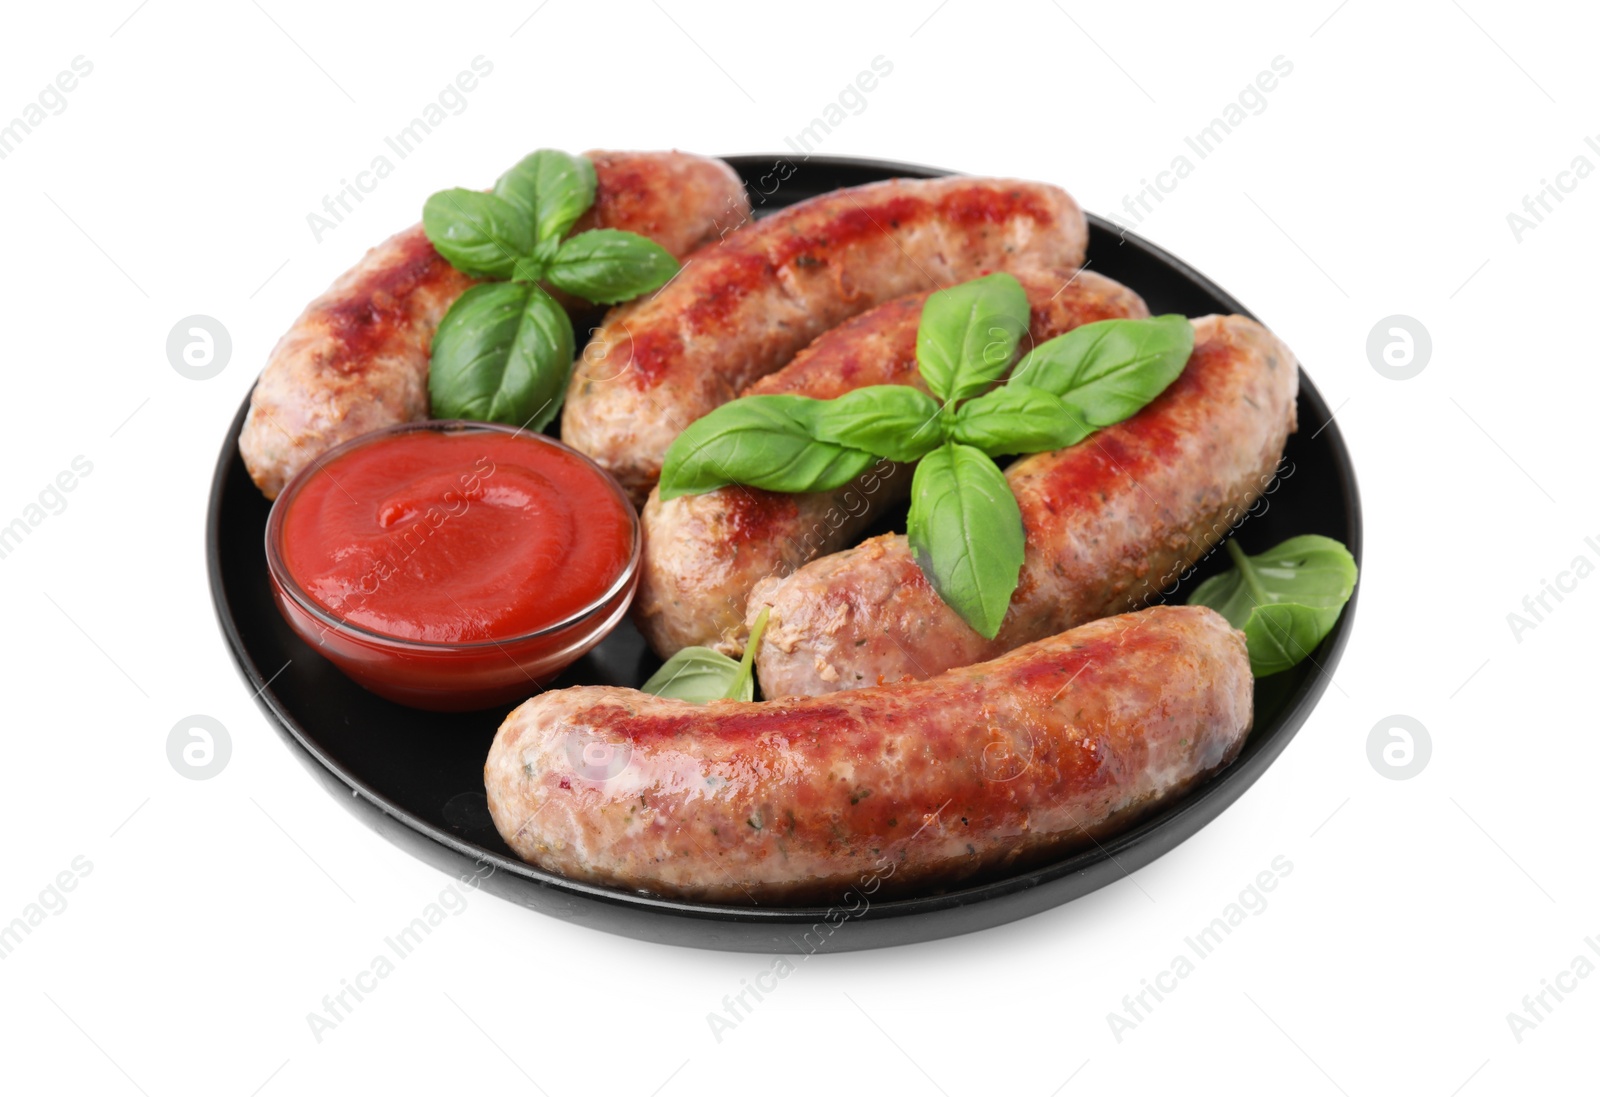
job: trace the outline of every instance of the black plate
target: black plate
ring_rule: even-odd
[[[1309,714],[1327,684],[1352,628],[1355,598],[1313,657],[1293,670],[1256,682],[1256,727],[1236,762],[1212,780],[1106,844],[1036,870],[948,893],[872,904],[842,920],[839,909],[731,907],[671,901],[570,881],[519,861],[500,838],[486,811],[482,766],[503,710],[443,715],[407,709],[362,690],[292,634],[273,605],[262,540],[269,505],[249,479],[236,447],[246,408],[242,405],[225,439],[215,470],[207,523],[208,570],[219,623],[244,677],[294,753],[336,798],[381,835],[450,875],[491,871],[480,886],[533,910],[610,932],[662,943],[751,952],[803,952],[863,949],[930,940],[1004,924],[1085,895],[1158,858],[1201,829],[1244,792],[1278,756]],[[1241,535],[1249,551],[1259,551],[1293,535],[1316,533],[1339,539],[1361,560],[1360,508],[1352,463],[1321,396],[1302,371],[1298,406],[1301,429],[1286,447],[1294,472],[1277,490],[1266,513],[1248,520]],[[1092,216],[1089,252],[1092,267],[1142,293],[1154,313],[1249,313],[1230,296],[1167,253]],[[749,185],[758,215],[829,190],[896,176],[929,177],[948,173],[915,165],[815,156],[802,162],[753,156],[728,158]],[[627,621],[557,683],[638,685],[660,664]],[[1197,582],[1225,566],[1220,551],[1172,599],[1180,603]]]

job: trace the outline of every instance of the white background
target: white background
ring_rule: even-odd
[[[1600,579],[1586,579],[1519,641],[1506,617],[1600,538],[1590,476],[1597,359],[1593,325],[1600,177],[1586,178],[1519,242],[1506,216],[1600,138],[1595,16],[1574,4],[1347,0],[1311,4],[839,3],[400,4],[123,2],[11,7],[0,47],[0,121],[13,116],[79,54],[94,70],[1,165],[9,414],[0,473],[0,525],[16,517],[80,454],[94,470],[0,567],[7,743],[0,779],[0,923],[16,916],[80,854],[93,869],[0,966],[0,1085],[17,1092],[200,1094],[446,1091],[477,1085],[554,1095],[857,1091],[921,1094],[1199,1092],[1476,1094],[1553,1091],[1590,1077],[1600,978],[1586,979],[1518,1042],[1506,1018],[1600,936],[1600,888],[1594,876],[1594,622]],[[203,509],[217,445],[273,342],[306,302],[378,240],[413,222],[433,189],[483,185],[532,148],[683,148],[706,153],[779,151],[880,54],[894,70],[816,151],[892,158],[1065,184],[1087,209],[1112,214],[1280,54],[1293,74],[1137,228],[1235,292],[1295,349],[1333,407],[1359,467],[1368,537],[1357,627],[1332,689],[1277,764],[1215,824],[1133,878],[1023,923],[931,945],[811,958],[719,1043],[705,1018],[771,960],[647,945],[560,922],[479,893],[320,1043],[305,1020],[448,882],[375,835],[312,782],[242,688],[213,620],[202,555]],[[494,72],[345,222],[317,243],[305,219],[478,54]],[[1269,902],[1119,1043],[1106,1018],[1280,854],[1294,865]],[[218,317],[233,335],[232,363],[210,382],[181,379],[164,353],[169,328],[195,312]],[[1367,360],[1368,331],[1396,312],[1426,324],[1434,355],[1415,380],[1388,381]],[[234,755],[216,779],[187,781],[167,761],[173,723],[198,712],[227,726]],[[1368,733],[1396,712],[1427,726],[1433,757],[1417,778],[1388,780],[1368,761]]]

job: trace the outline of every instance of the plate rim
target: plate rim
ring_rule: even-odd
[[[381,827],[385,816],[472,866],[494,866],[489,880],[503,875],[554,893],[659,918],[665,914],[732,931],[740,926],[772,930],[809,928],[840,911],[840,906],[741,907],[666,898],[573,880],[474,844],[423,820],[349,772],[327,754],[278,696],[248,650],[226,594],[221,553],[223,500],[238,454],[238,438],[254,389],[253,383],[230,424],[213,469],[206,516],[207,575],[215,617],[238,671],[255,700],[293,752],[331,789],[329,777],[354,795],[338,798],[355,812],[350,800],[363,801],[381,817],[362,819],[390,841],[435,867],[442,866],[412,843],[401,843]],[[1332,630],[1319,646],[1321,668],[1287,698],[1270,741],[1248,758],[1240,758],[1170,804],[1106,841],[1022,873],[944,892],[872,903],[850,916],[852,924],[900,922],[994,902],[1117,863],[1118,854],[1177,830],[1181,834],[1134,867],[1109,876],[1085,890],[978,926],[952,928],[899,941],[871,941],[840,945],[840,949],[879,947],[953,935],[1019,919],[1081,897],[1158,859],[1195,835],[1243,795],[1295,737],[1327,688],[1353,629],[1360,583]],[[1349,503],[1344,519],[1350,536],[1347,546],[1359,568],[1362,564],[1363,514],[1356,471],[1338,424],[1330,417],[1320,433],[1327,435],[1337,477]],[[1181,259],[1105,218],[1086,212],[1089,222],[1195,283],[1238,314],[1256,319],[1236,298]],[[805,952],[775,940],[703,940],[704,933],[655,935],[598,923],[591,928],[674,944],[753,952]],[[820,167],[925,178],[962,173],[899,161],[841,156],[811,156],[804,159]],[[748,154],[719,157],[743,174],[770,159],[790,160],[782,154]],[[1327,404],[1303,368],[1299,369],[1299,398],[1326,414]],[[493,890],[512,901],[531,906],[501,883]],[[1179,824],[1197,814],[1205,815],[1192,830]],[[585,925],[582,918],[536,908]]]

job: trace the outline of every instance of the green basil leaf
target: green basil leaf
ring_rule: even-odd
[[[578,234],[562,243],[547,271],[548,280],[559,289],[592,302],[612,304],[627,300],[658,288],[672,278],[680,268],[677,260],[656,242],[635,233],[612,229],[598,229]]]
[[[1020,512],[1007,480],[989,457],[971,446],[948,442],[922,459],[914,472],[907,532],[912,554],[936,591],[973,629],[991,640],[997,635],[1018,581],[1025,550],[1025,537]]]
[[[645,693],[701,704],[726,697],[737,684],[741,674],[741,663],[709,648],[694,646],[681,649],[670,657],[640,688]]]
[[[560,405],[574,361],[574,334],[568,314],[542,289],[521,283],[492,283],[472,287],[451,306],[434,336],[428,388],[434,417],[501,422],[538,431],[552,420]]]
[[[719,699],[739,700],[749,702],[754,700],[753,660],[755,652],[766,627],[770,610],[764,607],[755,622],[741,659],[737,661],[712,649],[697,646],[681,649],[669,658],[641,687],[643,692],[702,704]]]
[[[755,620],[741,656],[737,677],[724,694],[724,698],[732,700],[754,701],[754,658],[762,636],[767,626],[771,607],[763,607]]]
[[[458,270],[478,278],[505,278],[510,276],[518,259],[530,255],[536,248],[532,221],[520,208],[497,196],[459,188],[434,193],[425,203],[423,217],[424,232],[437,251]]]
[[[1352,556],[1341,542],[1317,535],[1294,537],[1255,557],[1247,556],[1233,539],[1225,543],[1237,569],[1202,582],[1189,598],[1189,604],[1210,606],[1245,633],[1253,674],[1259,678],[1288,669],[1303,660],[1331,630],[1352,593],[1359,573]]]
[[[1006,373],[1021,337],[1029,325],[1030,309],[1025,291],[1014,276],[999,272],[932,293],[923,306],[917,335],[916,354],[922,378],[934,395],[950,405],[980,392]]]
[[[685,494],[698,494],[736,483],[789,493],[833,490],[850,482],[878,461],[871,452],[817,440],[812,429],[819,400],[786,394],[742,397],[693,422],[675,439],[665,455],[660,483],[660,498],[664,501]]]
[[[906,385],[877,385],[857,389],[830,400],[821,401],[814,414],[814,436],[819,440],[862,450],[900,462],[916,461],[941,443],[940,404],[928,394]]]
[[[1059,449],[1082,440],[1092,431],[1076,410],[1051,393],[1028,387],[1009,383],[962,404],[956,411],[952,425],[952,438],[978,448],[992,457],[1013,454],[1027,454]]]
[[[1182,371],[1193,349],[1194,327],[1181,315],[1172,314],[1148,319],[1117,319],[1089,323],[1038,346],[1022,358],[1007,383],[1052,392],[1078,411],[1086,424],[1093,428],[1108,426],[1128,418],[1158,396]]]
[[[1255,677],[1265,677],[1291,668],[1307,657],[1327,634],[1338,615],[1334,612],[1332,620],[1327,619],[1325,611],[1290,603],[1265,604],[1253,612],[1244,629],[1252,672]]]
[[[531,154],[501,176],[495,185],[493,193],[519,208],[533,227],[535,237],[539,242],[560,239],[593,204],[596,191],[596,179],[593,165],[588,159],[545,148]]]

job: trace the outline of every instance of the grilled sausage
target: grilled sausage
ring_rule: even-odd
[[[885,461],[852,484],[832,493],[785,494],[738,486],[662,502],[654,490],[642,513],[644,539],[634,620],[655,651],[664,658],[686,646],[705,645],[734,655],[743,648],[745,609],[750,591],[763,577],[787,575],[807,561],[848,545],[890,505],[909,495],[910,470]],[[751,385],[744,394],[792,393],[826,400],[867,385],[904,384],[924,389],[915,358],[916,332],[928,291],[895,299],[822,334],[785,367]],[[1137,293],[1089,270],[1070,273],[1017,271],[1032,308],[1023,350],[1087,322],[1149,315]]]
[[[1020,507],[1028,542],[1017,588],[996,639],[985,640],[940,599],[914,560],[904,535],[883,536],[811,563],[785,578],[764,580],[753,591],[746,610],[751,617],[768,605],[772,614],[756,657],[765,697],[808,695],[936,675],[952,667],[973,664],[1095,618],[1155,604],[1188,568],[1211,550],[1271,483],[1288,434],[1294,430],[1298,370],[1294,355],[1262,325],[1240,316],[1213,316],[1194,321],[1196,346],[1183,372],[1157,399],[1126,421],[1097,432],[1076,446],[1018,460],[1005,473]]]
[[[334,445],[369,431],[428,416],[427,373],[433,334],[448,308],[475,282],[443,260],[418,224],[376,247],[307,309],[277,344],[254,391],[239,446],[249,474],[268,498],[274,498],[299,469]],[[739,177],[722,161],[679,153],[590,152],[597,183],[595,203],[572,231],[608,226],[647,235],[680,259],[748,217],[749,204]]]
[[[1018,181],[953,177],[928,180],[893,180],[823,194],[744,227],[691,258],[679,275],[654,295],[610,312],[574,370],[562,415],[562,438],[612,472],[641,505],[657,478],[667,446],[689,423],[738,395],[748,384],[781,367],[816,336],[869,308],[908,293],[950,285],[995,269],[1076,267],[1083,261],[1088,226],[1076,203],[1058,187]]]
[[[499,729],[484,767],[488,804],[498,830],[518,856],[568,878],[667,896],[731,903],[830,902],[947,888],[972,878],[1040,863],[1107,836],[1234,760],[1252,724],[1253,684],[1243,636],[1208,607],[1159,607],[1141,613],[1097,621],[978,666],[957,669],[929,681],[786,701],[692,704],[614,687],[580,687],[542,694],[513,711]]]

